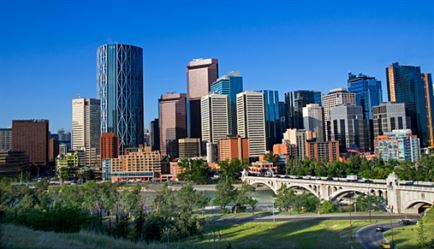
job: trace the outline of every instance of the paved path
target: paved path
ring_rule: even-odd
[[[356,238],[365,249],[376,249],[381,248],[380,245],[381,242],[384,241],[384,233],[382,232],[377,232],[376,229],[377,227],[382,226],[384,227],[385,231],[401,226],[403,226],[398,222],[394,222],[396,223],[386,223],[369,225],[364,227],[360,229],[356,232]]]
[[[312,220],[351,220],[349,219],[358,220],[365,220],[369,219],[369,214],[354,214],[350,216],[346,214],[332,215],[334,214],[326,215],[304,215],[306,216],[298,215],[283,215],[279,214],[274,216],[268,213],[264,213],[245,217],[216,217],[213,221],[213,223],[224,222],[222,223],[241,222],[270,222],[274,220],[277,221],[289,221]],[[419,216],[400,215],[376,214],[371,214],[371,220],[404,219],[413,218],[417,219]]]

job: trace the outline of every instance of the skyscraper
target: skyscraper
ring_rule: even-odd
[[[355,93],[351,93],[346,90],[347,89],[342,88],[338,88],[336,89],[332,89],[328,94],[323,96],[322,99],[322,103],[324,115],[324,122],[325,138],[328,142],[332,139],[331,134],[331,130],[332,126],[330,116],[331,108],[336,106],[343,105],[354,105],[356,104],[355,97]]]
[[[153,151],[160,150],[160,131],[159,120],[160,119],[156,118],[150,122],[150,144],[151,148]]]
[[[286,128],[292,128],[303,129],[303,125],[302,108],[308,104],[312,104],[312,103],[320,105],[322,104],[321,97],[321,92],[317,91],[305,90],[296,90],[298,91],[289,92],[285,93],[285,102],[286,124]]]
[[[426,93],[432,93],[432,85],[424,83],[424,79],[421,73],[420,67],[416,66],[399,65],[398,63],[394,63],[386,69],[389,102],[400,102],[405,103],[407,113],[410,117],[411,127],[412,132],[420,138],[422,147],[430,146],[430,134],[432,130],[432,124],[429,128],[428,115],[428,109],[430,109],[432,105],[432,100]],[[426,106],[428,101],[430,108]]]
[[[246,91],[241,93],[237,94],[237,127],[238,135],[244,138],[248,138],[249,142],[249,157],[258,157],[266,152],[266,140],[265,123],[264,100],[263,93],[257,92]]]
[[[373,115],[373,135],[375,139],[378,135],[382,135],[388,132],[391,132],[396,129],[400,129],[400,130],[409,128],[408,119],[406,113],[405,103],[394,103],[388,102],[386,103],[382,103],[376,106],[374,106],[372,111]]]
[[[381,81],[375,79],[375,77],[372,77],[361,74],[357,76],[349,73],[347,82],[349,92],[355,93],[356,100],[356,104],[362,107],[363,111],[363,117],[365,121],[365,125],[367,132],[367,137],[369,144],[369,148],[372,152],[373,148],[373,144],[372,121],[372,107],[378,105],[383,102],[382,99],[382,92]]]
[[[266,123],[266,136],[267,142],[266,149],[271,151],[274,144],[280,143],[282,137],[281,128],[279,127],[280,123],[279,104],[279,100],[278,91],[272,90],[262,90],[264,97],[265,125]]]
[[[229,123],[228,96],[226,95],[216,94],[212,93],[201,98],[201,118],[202,140],[203,143],[209,142],[213,143],[217,143],[219,140],[227,137],[229,133]]]
[[[236,95],[243,91],[243,79],[238,71],[233,71],[229,73],[220,77],[212,84],[210,88],[210,92],[215,93],[226,95],[228,96],[229,104],[229,132],[232,136],[237,134],[236,111]]]
[[[317,134],[317,140],[322,142],[324,139],[323,115],[323,109],[320,105],[316,104],[309,104],[304,107],[303,108],[303,114],[304,126],[306,130],[315,131]]]
[[[210,88],[211,84],[217,80],[218,76],[218,60],[211,58],[209,59],[195,59],[189,62],[187,66],[187,87],[188,107],[187,111],[188,119],[188,136],[192,138],[201,138],[201,119],[200,106],[201,98],[209,93]]]
[[[29,163],[34,165],[41,166],[46,166],[48,163],[48,150],[49,128],[49,120],[12,120],[12,149],[24,151],[29,157]]]
[[[144,128],[143,121],[143,53],[142,48],[130,45],[120,44],[106,44],[99,47],[97,51],[97,74],[98,96],[101,102],[101,132],[113,132],[119,137],[120,143],[120,150],[122,154],[124,148],[133,147],[137,147],[143,143]]]
[[[332,140],[339,141],[340,151],[345,152],[347,148],[358,148],[362,150],[366,150],[367,148],[363,115],[363,110],[361,106],[353,105],[341,105],[330,108],[331,134]]]
[[[186,103],[186,94],[180,93],[170,93],[161,96],[159,100],[159,112],[160,134],[160,151],[163,156],[168,155],[176,157],[178,156],[178,138],[184,138],[187,136]]]
[[[72,100],[72,150],[83,150],[85,157],[84,165],[95,167],[99,167],[100,147],[100,100],[89,98],[78,98]]]

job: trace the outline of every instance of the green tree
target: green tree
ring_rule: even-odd
[[[241,187],[237,190],[236,195],[234,201],[234,205],[231,212],[235,213],[246,210],[247,206],[249,206],[254,210],[257,203],[257,200],[253,198],[253,193],[255,190],[255,188],[243,182],[241,185]]]
[[[321,203],[320,212],[323,214],[327,214],[332,213],[336,211],[336,207],[333,203],[332,201],[323,201],[325,202]]]
[[[284,210],[285,211],[289,211],[292,207],[292,203],[295,197],[295,192],[284,185],[282,185],[278,190],[275,199],[275,205],[280,211]]]
[[[235,188],[232,183],[232,179],[230,178],[226,178],[228,179],[220,179],[216,187],[216,191],[214,200],[213,201],[214,204],[219,206],[223,212],[229,211],[225,208],[232,202],[233,202],[237,194],[237,192]]]

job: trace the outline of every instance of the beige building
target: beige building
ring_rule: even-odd
[[[117,158],[103,160],[103,176],[105,180],[111,180],[112,182],[121,181],[159,181],[161,176],[161,154],[157,151],[152,151],[147,148],[140,148],[136,151],[130,151],[128,154],[122,155]]]
[[[72,146],[72,150],[81,150],[85,152],[85,166],[99,167],[100,153],[100,103],[99,99],[83,98],[72,99]]]
[[[202,142],[206,142],[217,143],[220,139],[224,139],[229,133],[229,118],[228,99],[228,95],[214,94],[209,94],[201,98],[201,120],[202,138]]]
[[[245,91],[237,94],[237,130],[240,137],[249,138],[249,157],[258,157],[266,153],[266,138],[265,123],[264,100],[263,93],[250,91]]]

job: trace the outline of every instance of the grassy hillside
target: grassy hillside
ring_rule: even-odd
[[[203,235],[199,237],[189,238],[182,242],[176,243],[151,243],[153,244],[140,243],[136,244],[127,240],[116,239],[106,236],[85,232],[65,234],[51,232],[35,231],[24,227],[8,224],[2,225],[3,237],[1,238],[2,248],[21,249],[55,249],[59,248],[66,249],[78,248],[93,249],[107,248],[108,249],[123,248],[140,249],[167,249],[172,248],[177,249],[223,249],[228,248],[229,243],[234,249],[241,248],[256,249],[265,248],[271,248],[275,249],[284,248],[349,248],[351,230],[349,226],[349,221],[298,221],[294,222],[252,222],[240,224],[225,224],[208,226]],[[357,229],[369,223],[366,221],[355,221],[353,224],[353,233]],[[359,248],[354,240],[355,248]]]
[[[401,249],[410,249],[417,248],[419,235],[418,234],[418,225],[411,225],[413,226],[408,226],[397,228],[392,231],[387,231],[385,234],[387,240],[392,241],[392,232],[393,234],[393,239],[396,245]],[[423,219],[424,221],[424,228],[427,239],[427,241],[434,245],[434,208],[429,210],[429,211]]]

